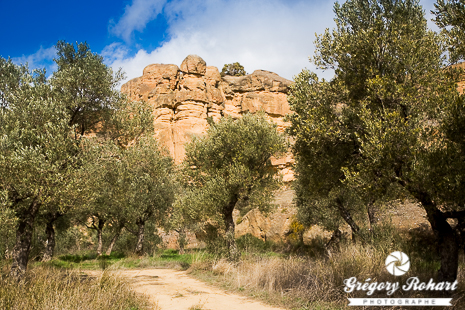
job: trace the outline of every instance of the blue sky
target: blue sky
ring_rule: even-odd
[[[93,51],[103,55],[106,63],[116,69],[120,67],[126,72],[128,79],[140,76],[144,67],[153,63],[166,63],[179,65],[188,54],[198,54],[210,65],[217,66],[220,70],[225,63],[240,62],[249,74],[257,69],[273,71],[290,80],[305,67],[315,69],[307,58],[313,55],[315,34],[334,26],[333,1],[289,0],[206,0],[200,1],[178,0],[112,0],[48,1],[0,0],[2,10],[0,42],[0,57],[10,57],[17,63],[28,63],[31,68],[46,67],[48,72],[53,71],[54,44],[59,40],[71,42],[87,42]],[[433,6],[434,0],[421,0],[428,17]],[[319,73],[324,77],[330,77],[331,73]]]

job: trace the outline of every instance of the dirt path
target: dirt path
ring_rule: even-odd
[[[139,293],[149,296],[150,300],[154,305],[158,303],[159,309],[155,305],[154,309],[169,310],[186,310],[190,309],[215,310],[283,310],[285,309],[268,306],[256,301],[251,300],[239,295],[231,294],[217,288],[212,287],[187,275],[185,271],[181,271],[168,269],[129,269],[115,271],[120,275],[129,280],[134,290]],[[97,275],[98,271],[85,271],[91,275]]]

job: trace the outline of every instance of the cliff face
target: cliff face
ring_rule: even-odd
[[[180,68],[176,65],[154,64],[147,66],[143,71],[143,76],[131,80],[122,86],[121,91],[126,94],[132,100],[144,100],[153,106],[155,134],[162,145],[169,150],[176,163],[181,163],[185,155],[184,145],[192,140],[193,136],[205,134],[208,125],[206,117],[210,117],[217,122],[221,117],[229,115],[234,118],[240,118],[242,114],[249,112],[254,113],[261,110],[265,111],[269,119],[278,125],[278,130],[283,132],[288,125],[283,120],[284,116],[290,111],[286,95],[292,82],[272,72],[257,70],[251,74],[239,77],[228,76],[222,77],[216,67],[207,66],[203,59],[195,55],[189,55],[183,61]],[[291,168],[293,159],[290,153],[286,157],[271,160],[273,164],[282,172],[285,181],[290,181],[294,178]]]
[[[465,93],[465,77],[463,77],[463,79],[457,84],[457,88],[460,93]],[[465,62],[464,62],[457,64],[452,67],[461,68],[463,70],[465,70]]]

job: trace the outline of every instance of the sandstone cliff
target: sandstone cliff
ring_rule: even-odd
[[[269,119],[277,124],[280,132],[284,131],[288,124],[283,121],[284,116],[290,112],[287,96],[288,89],[292,82],[268,71],[258,70],[249,75],[238,77],[228,76],[222,77],[216,67],[207,66],[203,59],[195,55],[189,55],[183,61],[180,68],[176,65],[170,64],[153,64],[144,68],[142,76],[131,80],[122,86],[121,91],[126,94],[132,100],[143,100],[147,102],[153,107],[155,134],[160,142],[168,149],[177,164],[183,161],[185,153],[184,147],[194,136],[205,134],[208,125],[206,117],[210,117],[215,121],[226,115],[236,118],[247,112],[254,113],[261,110],[265,111]],[[293,157],[289,154],[283,158],[271,160],[273,164],[283,173],[284,181],[290,181],[294,178],[291,166],[293,162]]]
[[[457,84],[457,88],[460,93],[465,93],[465,77],[461,76],[464,78]],[[461,62],[461,63],[454,65],[453,67],[459,68],[463,70],[465,70],[465,62]]]

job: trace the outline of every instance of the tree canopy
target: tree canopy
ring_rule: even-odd
[[[27,68],[14,65],[11,61],[0,58],[0,68],[2,83],[2,100],[4,105],[0,110],[0,177],[0,189],[4,194],[4,201],[1,206],[14,210],[18,219],[18,224],[12,269],[13,275],[20,275],[26,268],[33,228],[35,219],[40,209],[55,206],[60,204],[61,195],[64,190],[63,183],[70,179],[77,160],[75,155],[80,152],[70,135],[70,129],[67,110],[63,102],[54,96],[52,88],[46,81],[44,72],[30,72]],[[3,74],[7,70],[9,74]]]
[[[276,125],[267,121],[264,114],[261,113],[257,115],[245,114],[242,118],[235,120],[230,117],[224,117],[217,123],[211,123],[205,136],[195,139],[186,146],[186,156],[183,170],[185,174],[189,193],[178,202],[185,220],[189,222],[199,222],[210,223],[229,235],[228,246],[230,251],[234,257],[234,230],[233,211],[252,207],[266,208],[273,189],[275,189],[278,183],[277,172],[271,164],[271,158],[285,151],[286,147],[284,137],[276,131]]]
[[[297,200],[303,217],[316,214],[320,217],[330,218],[331,214],[338,213],[354,229],[348,216],[355,212],[366,212],[379,200],[397,198],[406,195],[421,203],[439,240],[441,257],[440,277],[449,281],[455,279],[457,272],[457,244],[455,233],[446,220],[447,216],[439,206],[441,201],[451,210],[460,211],[464,205],[451,197],[458,198],[465,170],[459,169],[452,171],[452,167],[463,167],[463,155],[460,146],[447,132],[456,132],[462,125],[463,98],[456,91],[456,71],[444,69],[443,43],[440,36],[428,29],[423,11],[418,1],[354,0],[334,5],[336,28],[317,37],[314,61],[321,68],[335,68],[335,77],[330,81],[319,81],[315,74],[305,70],[297,77],[289,98],[291,107],[296,113],[290,117],[292,124],[289,132],[297,139],[294,148],[297,164]]]
[[[17,66],[9,59],[0,58],[0,148],[0,187],[2,207],[13,210],[17,219],[16,243],[14,249],[11,273],[16,276],[20,275],[26,270],[33,229],[37,217],[40,213],[50,215],[50,221],[56,219],[56,213],[69,210],[79,199],[78,189],[73,187],[76,183],[77,172],[88,163],[85,156],[86,149],[82,141],[93,137],[102,141],[110,139],[122,145],[127,145],[152,125],[151,112],[141,103],[131,103],[115,89],[122,77],[121,72],[115,73],[103,63],[102,57],[92,52],[85,43],[75,45],[59,41],[57,45],[57,70],[50,79],[46,78],[44,70],[30,71],[26,65]]]
[[[84,184],[85,192],[84,196],[86,208],[82,208],[80,213],[82,218],[81,222],[88,224],[89,215],[92,219],[91,227],[98,232],[98,255],[102,254],[103,247],[102,232],[105,225],[110,224],[115,234],[114,240],[107,253],[111,253],[111,249],[123,228],[133,233],[138,239],[135,249],[136,254],[142,254],[144,238],[144,229],[147,221],[152,221],[160,227],[163,226],[169,215],[176,191],[175,172],[172,160],[169,156],[160,150],[156,140],[150,136],[145,136],[140,138],[128,147],[121,147],[113,141],[98,145],[95,152],[89,156],[89,163],[80,171],[81,179]]]
[[[431,12],[436,16],[435,21],[438,26],[442,29],[442,33],[446,36],[446,41],[450,55],[450,62],[453,63],[465,59],[465,0],[439,0],[434,4],[435,10]]]

